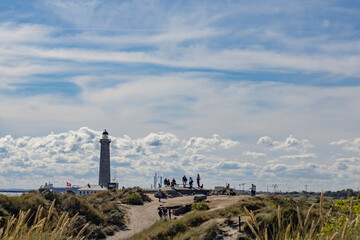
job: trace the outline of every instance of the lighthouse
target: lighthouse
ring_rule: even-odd
[[[100,140],[101,147],[100,152],[100,157],[99,176],[99,185],[101,185],[105,187],[108,187],[109,183],[111,183],[110,170],[110,144],[111,140],[108,137],[108,133],[105,129]]]

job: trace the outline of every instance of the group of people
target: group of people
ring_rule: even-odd
[[[164,186],[167,187],[173,187],[177,185],[175,178],[173,178],[170,182],[170,179],[165,178],[164,181]]]
[[[193,188],[193,184],[194,182],[191,176],[190,175],[189,179],[188,179],[185,174],[182,179],[183,187],[186,187],[188,180],[189,182],[189,188]],[[165,178],[164,181],[164,186],[167,187],[173,187],[177,186],[177,183],[174,177],[170,182],[170,179]],[[203,188],[203,184],[200,185],[200,181],[201,179],[199,174],[198,174],[196,179],[198,187],[199,188]]]
[[[166,218],[168,215],[170,220],[171,218],[171,209],[170,209],[163,207],[159,207],[158,213],[161,220],[161,218]]]

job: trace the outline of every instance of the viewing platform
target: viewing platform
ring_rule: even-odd
[[[163,193],[164,191],[166,195],[171,198],[172,197],[177,197],[185,195],[199,195],[197,194],[209,195],[209,193],[213,190],[201,188],[192,188],[180,186],[175,186],[177,187],[162,187],[160,188]],[[156,189],[146,190],[145,191],[145,192],[150,193],[157,193],[159,188],[154,188]]]

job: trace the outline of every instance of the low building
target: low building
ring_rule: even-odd
[[[87,185],[83,187],[78,189],[77,191],[77,195],[82,195],[96,193],[101,191],[105,191],[109,189],[108,188],[104,186],[100,185],[93,185],[87,184]]]

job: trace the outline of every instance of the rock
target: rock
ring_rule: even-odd
[[[191,204],[187,205],[181,206],[173,208],[172,207],[172,211],[173,215],[177,216],[182,215],[190,211],[191,211]]]
[[[207,199],[207,196],[205,195],[195,195],[194,197],[194,201],[197,202],[202,201]]]

